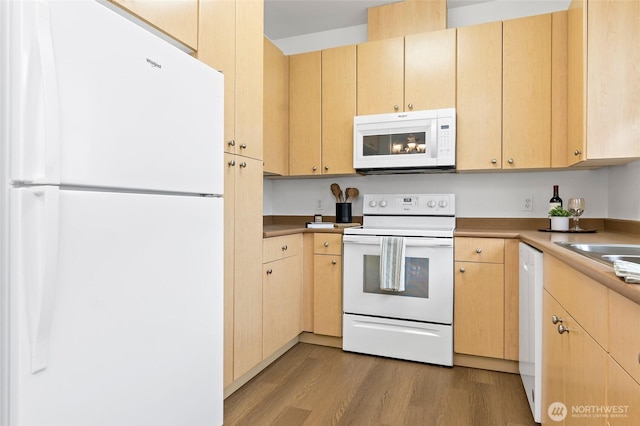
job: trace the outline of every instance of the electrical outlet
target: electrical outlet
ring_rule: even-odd
[[[318,199],[316,202],[316,210],[323,210],[323,203],[321,199]]]
[[[521,207],[523,211],[533,211],[533,197],[530,195],[525,195],[521,200]]]

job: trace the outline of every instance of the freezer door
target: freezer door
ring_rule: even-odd
[[[12,87],[20,88],[11,94],[12,147],[11,176],[13,180],[31,183],[168,191],[207,194],[221,194],[223,190],[222,176],[223,134],[223,75],[95,1],[39,1],[35,2],[11,2],[13,22],[10,34],[12,45],[21,47],[12,50]]]
[[[218,425],[222,424],[223,214],[222,198],[57,190],[54,186],[12,189],[13,219],[11,241],[10,424],[22,425]]]

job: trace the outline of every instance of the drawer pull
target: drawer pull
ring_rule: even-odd
[[[563,320],[555,315],[553,315],[552,318],[552,323],[555,324],[562,323],[563,321]]]
[[[568,333],[569,331],[569,329],[565,326],[563,324],[559,324],[558,327],[558,333],[561,334]]]
[[[323,246],[325,247],[329,247],[329,243],[328,242],[324,242]]]
[[[337,264],[337,262],[334,258],[334,260],[332,260],[332,264],[335,265]]]
[[[282,251],[284,251],[288,250],[288,246],[287,245],[283,245],[285,246],[282,246]]]
[[[481,254],[482,252],[482,248],[476,248],[475,252],[478,254]]]
[[[272,269],[268,269],[266,272],[268,276],[269,275],[272,274],[273,270],[272,272]]]
[[[464,273],[465,272],[465,268],[464,267],[460,267],[460,269],[459,269],[461,273]]]

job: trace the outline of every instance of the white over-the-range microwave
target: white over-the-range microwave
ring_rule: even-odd
[[[456,108],[429,110],[360,116],[354,117],[354,167],[358,172],[370,174],[397,173],[426,173],[436,171],[454,171],[456,150]]]

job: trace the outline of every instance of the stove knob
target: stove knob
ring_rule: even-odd
[[[387,204],[386,200],[382,200],[381,202],[380,200],[380,204],[379,202],[380,207],[386,207],[387,205]]]
[[[448,203],[447,202],[444,198],[443,200],[442,200],[438,203],[440,207],[444,208],[445,207],[446,207]]]
[[[427,206],[430,208],[434,208],[436,206],[436,202],[434,200],[430,200],[427,202]]]
[[[369,202],[369,206],[372,207],[376,207],[377,203],[375,200],[372,200]]]

